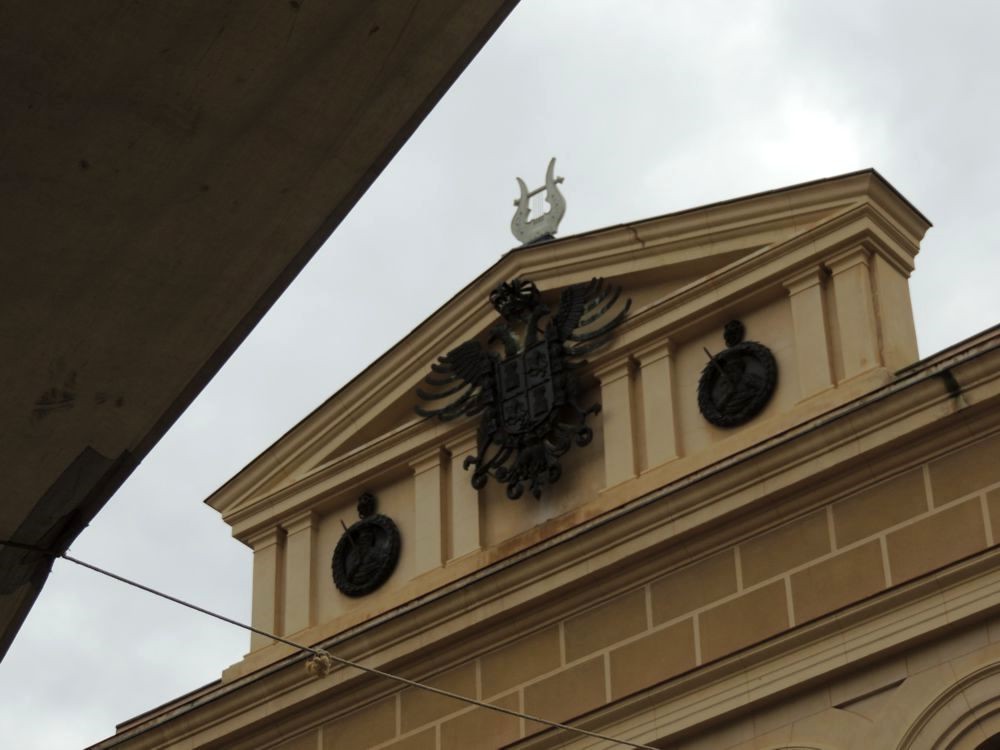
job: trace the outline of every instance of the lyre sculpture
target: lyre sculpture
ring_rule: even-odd
[[[555,177],[554,172],[555,158],[553,157],[548,164],[545,185],[529,192],[524,182],[520,177],[516,178],[520,189],[520,197],[513,202],[516,208],[511,224],[511,230],[515,237],[525,245],[553,238],[566,209],[565,199],[556,185],[564,181],[564,177]],[[529,220],[530,198],[543,190],[547,191],[545,199],[549,206],[548,212]]]

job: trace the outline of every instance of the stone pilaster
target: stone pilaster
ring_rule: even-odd
[[[285,532],[283,575],[284,581],[283,611],[284,615],[283,626],[285,633],[292,634],[315,624],[315,582],[313,558],[314,554],[317,519],[316,512],[306,511],[281,522]]]
[[[594,373],[601,385],[601,397],[606,486],[610,487],[632,478],[636,475],[637,463],[634,429],[631,374],[633,363],[629,358],[619,358],[598,368]]]
[[[642,428],[647,469],[654,467],[678,457],[681,453],[678,438],[675,405],[675,383],[673,346],[669,339],[663,339],[636,350],[633,355],[640,367],[643,417]]]
[[[438,568],[443,563],[442,512],[444,463],[445,455],[439,447],[434,448],[413,458],[410,462],[414,477],[414,514],[415,534],[413,538],[415,571],[416,575]]]
[[[894,371],[916,362],[919,358],[907,273],[880,255],[875,255],[872,259],[872,265],[875,290],[876,309],[881,332],[882,354],[885,364]]]
[[[481,511],[479,492],[471,484],[472,470],[464,470],[463,463],[468,455],[475,455],[477,446],[476,435],[473,433],[449,443],[445,446],[450,458],[448,502],[446,516],[448,533],[447,556],[449,561],[479,550],[481,546],[480,515]]]
[[[833,289],[837,311],[837,322],[839,326],[844,378],[848,379],[872,369],[880,365],[877,322],[875,314],[870,267],[871,254],[868,249],[860,246],[843,252],[827,261],[826,266],[831,270]]]
[[[784,284],[789,296],[793,326],[800,395],[800,399],[805,399],[834,386],[831,362],[829,334],[823,297],[823,285],[827,274],[821,267],[817,266],[784,280]]]
[[[274,527],[259,532],[248,539],[247,544],[253,549],[252,600],[251,624],[255,627],[278,635],[282,635],[282,577],[284,530]],[[273,639],[252,632],[251,637],[251,650],[255,650],[274,643]]]

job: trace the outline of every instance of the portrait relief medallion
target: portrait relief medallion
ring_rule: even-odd
[[[733,320],[725,325],[724,336],[728,348],[714,355],[706,349],[709,360],[702,371],[698,386],[698,408],[707,421],[719,427],[733,427],[745,424],[761,412],[770,400],[777,383],[777,367],[773,354],[765,345],[751,341],[744,341],[745,329],[741,321]]]
[[[345,529],[335,548],[332,563],[333,580],[338,590],[348,596],[359,597],[375,591],[390,577],[398,562],[401,544],[399,529],[391,518],[375,512],[376,498],[370,493],[364,493],[358,501],[358,511],[360,519]]]

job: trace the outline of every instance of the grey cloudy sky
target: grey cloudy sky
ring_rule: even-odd
[[[245,621],[249,620],[250,554],[201,500],[515,244],[508,230],[517,175],[541,185],[548,157],[555,155],[568,205],[561,236],[873,166],[936,224],[925,240],[911,281],[920,347],[924,356],[999,322],[1000,306],[995,289],[1000,263],[997,245],[1000,111],[1000,60],[996,40],[1000,9],[994,2],[690,0],[524,0],[262,323],[74,545],[71,553]],[[59,561],[0,670],[0,737],[4,746],[20,750],[80,748],[114,733],[114,724],[218,677],[222,669],[241,658],[249,642],[244,633]]]

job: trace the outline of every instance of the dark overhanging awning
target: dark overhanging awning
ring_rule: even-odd
[[[58,551],[65,550],[223,363],[324,241],[512,8],[517,0],[430,0],[394,3],[251,0],[210,4],[185,0],[153,5],[66,1],[7,5],[0,12],[0,170],[3,268],[0,325],[2,447],[5,496],[0,506],[0,538]],[[0,547],[0,658],[5,653],[48,575],[52,558],[26,550]]]

